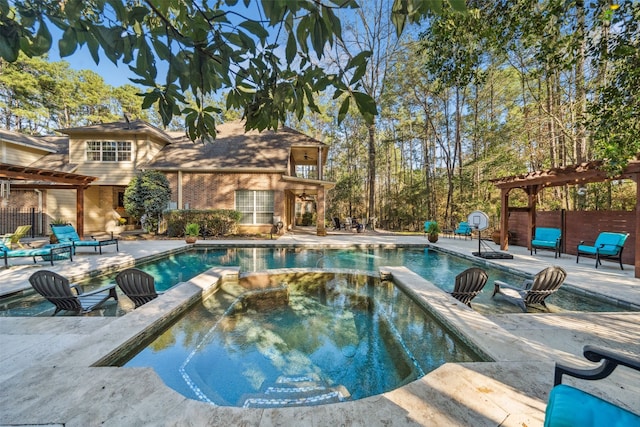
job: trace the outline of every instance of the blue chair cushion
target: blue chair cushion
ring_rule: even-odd
[[[536,247],[542,247],[555,248],[557,245],[557,241],[537,240],[532,240],[532,245]]]
[[[564,384],[554,386],[550,394],[545,417],[544,427],[589,427],[606,426],[611,427],[640,426],[640,416],[590,394]]]
[[[593,246],[585,245],[578,245],[578,251],[595,255],[597,250],[598,254],[605,255],[614,256],[619,254],[628,236],[628,235],[620,233],[604,232],[600,233]]]

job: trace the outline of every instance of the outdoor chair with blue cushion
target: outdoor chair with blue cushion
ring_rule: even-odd
[[[583,348],[584,357],[593,362],[602,362],[598,367],[591,369],[582,369],[556,364],[554,376],[554,387],[551,391],[546,409],[544,427],[586,427],[609,426],[640,426],[640,415],[577,388],[562,383],[562,376],[566,375],[585,380],[599,380],[607,377],[620,365],[640,371],[640,359],[618,354],[610,350],[588,345]],[[621,386],[619,390],[625,390]]]
[[[19,240],[24,237],[28,233],[31,228],[31,225],[23,225],[17,227],[13,233],[9,233],[2,236],[0,236],[2,239],[2,243],[11,249],[12,249],[14,244],[19,246],[21,248],[25,248]]]
[[[37,261],[36,257],[41,257],[42,260],[51,262],[52,267],[54,259],[57,260],[69,258],[72,262],[72,246],[68,243],[46,245],[40,248],[31,248],[11,250],[1,242],[0,245],[0,255],[4,260],[4,264],[5,268],[8,268],[8,258],[27,257],[32,257],[35,264]]]
[[[70,224],[50,224],[53,233],[60,243],[68,242],[72,244],[75,252],[75,249],[79,247],[93,247],[94,251],[99,249],[99,253],[102,254],[102,246],[111,245],[116,244],[116,252],[119,250],[118,245],[118,239],[112,237],[107,239],[99,240],[92,236],[91,235],[92,240],[81,240],[74,227]]]
[[[560,257],[561,234],[561,230],[557,228],[536,227],[534,237],[531,242],[531,247],[530,254],[537,253],[537,248],[554,250],[554,258]]]
[[[118,285],[128,298],[130,298],[137,308],[158,297],[158,293],[155,288],[155,284],[154,277],[144,271],[134,268],[129,268],[118,273],[115,279]]]
[[[83,292],[82,288],[78,285],[71,285],[68,279],[55,272],[45,270],[41,270],[34,273],[30,276],[29,281],[34,289],[41,295],[57,307],[53,313],[54,317],[59,311],[74,311],[81,314],[87,313],[99,307],[109,298],[113,298],[117,301],[117,294],[115,289],[115,285],[112,285],[88,292]]]
[[[494,286],[494,291],[491,298],[499,295],[509,302],[517,305],[521,308],[523,312],[527,312],[527,306],[535,304],[539,304],[547,308],[545,301],[547,297],[556,292],[563,283],[566,277],[565,270],[557,266],[552,266],[546,268],[535,275],[533,279],[525,281],[522,288],[510,285],[502,281],[496,280]]]
[[[601,232],[593,245],[594,246],[585,245],[583,240],[577,245],[577,256],[576,263],[578,263],[580,255],[595,256],[596,260],[596,268],[600,265],[603,258],[617,260],[619,261],[621,269],[623,270],[622,255],[625,243],[629,235],[628,233]]]
[[[472,229],[468,224],[468,222],[460,222],[456,230],[454,230],[454,239],[456,235],[457,236],[464,236],[466,240],[467,237],[471,238],[472,234]]]

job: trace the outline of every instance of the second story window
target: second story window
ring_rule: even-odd
[[[132,149],[131,142],[127,141],[87,141],[86,146],[86,159],[89,161],[116,162],[127,162],[132,160]]]

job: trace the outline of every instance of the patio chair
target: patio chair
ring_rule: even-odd
[[[72,246],[68,243],[46,245],[40,248],[29,248],[12,250],[2,243],[0,243],[0,255],[4,260],[5,269],[9,267],[8,262],[8,258],[27,257],[32,257],[35,264],[37,261],[36,257],[40,257],[42,260],[50,262],[53,267],[53,260],[60,260],[68,258],[73,262],[72,253]]]
[[[72,244],[75,254],[75,249],[78,247],[93,247],[95,251],[99,249],[99,253],[102,254],[102,246],[111,245],[116,244],[116,252],[119,250],[118,245],[118,238],[113,238],[113,234],[107,239],[99,240],[92,236],[91,235],[92,240],[81,240],[75,228],[70,224],[50,224],[53,233],[60,243],[67,242]]]
[[[25,248],[20,241],[20,239],[27,235],[27,234],[31,228],[31,225],[23,225],[17,227],[13,233],[9,233],[2,236],[2,243],[8,247],[9,249],[13,249],[13,244],[17,245],[21,248]]]
[[[483,270],[476,267],[472,267],[462,272],[456,276],[454,289],[451,293],[452,296],[468,306],[471,307],[470,301],[477,296],[483,289],[488,279],[487,273]]]
[[[340,221],[338,217],[334,217],[333,220],[334,224],[333,226],[333,230],[339,230],[341,229],[341,225]]]
[[[589,345],[585,345],[583,352],[585,358],[593,362],[602,362],[598,367],[590,369],[582,369],[556,364],[554,372],[554,386],[551,391],[545,413],[544,427],[555,427],[578,426],[583,427],[594,426],[640,426],[640,415],[630,411],[580,389],[562,383],[562,376],[566,375],[585,380],[599,380],[608,377],[619,365],[640,371],[640,359],[618,354],[610,350]],[[618,390],[624,390],[623,386]]]
[[[560,257],[561,231],[559,228],[554,228],[536,227],[534,237],[531,242],[530,255],[537,254],[537,248],[554,250],[554,258]]]
[[[460,222],[458,226],[454,231],[454,239],[456,235],[457,236],[464,236],[466,241],[467,237],[471,238],[472,236],[472,229],[468,224],[468,222]]]
[[[150,301],[158,297],[158,293],[155,289],[154,281],[154,277],[144,271],[134,268],[126,269],[117,274],[116,278],[116,282],[125,295],[132,300],[137,308]]]
[[[566,277],[566,273],[561,267],[555,266],[551,266],[541,271],[534,276],[533,280],[528,280],[524,282],[524,287],[522,288],[510,285],[505,282],[496,280],[494,286],[494,290],[492,298],[499,294],[508,301],[519,306],[526,313],[528,305],[539,304],[548,309],[546,305],[545,300],[548,296],[556,292],[563,283]]]
[[[576,263],[578,263],[581,254],[589,256],[595,256],[596,260],[595,268],[598,268],[598,265],[601,265],[601,258],[610,259],[619,261],[621,269],[624,270],[622,262],[622,254],[624,247],[624,245],[630,233],[601,232],[597,238],[593,246],[585,245],[585,241],[580,241],[577,247],[577,254]]]
[[[115,284],[85,293],[79,285],[71,285],[68,279],[54,272],[46,270],[41,270],[34,273],[30,276],[29,281],[34,289],[41,295],[57,307],[53,313],[54,317],[59,311],[74,311],[81,314],[87,313],[99,307],[107,300],[112,297],[117,301],[117,297]]]

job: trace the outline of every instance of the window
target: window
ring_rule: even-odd
[[[236,210],[242,213],[240,224],[272,224],[274,212],[274,191],[269,191],[238,190],[236,193]]]
[[[127,162],[132,160],[132,146],[130,141],[87,141],[86,146],[86,159],[89,161],[116,162]]]

